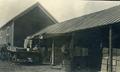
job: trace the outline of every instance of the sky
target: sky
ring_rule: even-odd
[[[71,19],[77,17],[87,14],[102,10],[115,6],[120,5],[120,1],[89,1],[85,0],[87,1],[83,0],[85,1],[81,0],[0,0],[0,27],[7,23],[10,20],[14,17],[16,16],[25,10],[29,7],[36,3],[37,2],[39,2],[53,17],[59,22],[60,22]]]

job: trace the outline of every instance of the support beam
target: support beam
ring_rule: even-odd
[[[11,39],[11,46],[14,46],[14,28],[15,24],[13,19],[12,21],[12,32],[11,36],[12,34]]]
[[[70,44],[70,56],[71,58],[74,54],[73,52],[74,42],[74,33],[72,33]]]
[[[53,39],[52,46],[52,52],[51,61],[51,65],[54,65],[55,54],[54,50],[55,48],[54,41]]]
[[[108,70],[109,72],[113,72],[112,67],[112,49],[113,51],[112,46],[112,29],[110,25],[109,28],[109,66]]]

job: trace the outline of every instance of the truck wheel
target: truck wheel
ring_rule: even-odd
[[[12,57],[12,61],[15,62],[17,61],[17,56],[14,54]]]

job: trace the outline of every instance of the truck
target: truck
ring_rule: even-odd
[[[1,60],[7,60],[17,63],[31,63],[38,64],[42,64],[43,58],[42,59],[43,55],[42,53],[44,53],[46,48],[45,45],[44,41],[46,41],[41,37],[43,36],[39,37],[35,37],[31,38],[32,37],[27,37],[24,42],[24,47],[23,48],[21,47],[13,47],[8,43],[9,44],[0,45],[0,56]]]

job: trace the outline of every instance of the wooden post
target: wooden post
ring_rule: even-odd
[[[108,71],[111,72],[112,72],[112,29],[110,25],[109,30],[109,67]]]
[[[13,19],[12,24],[12,29],[11,40],[11,45],[13,48],[14,44],[14,28],[15,24]]]
[[[54,57],[55,55],[54,48],[55,50],[54,46],[55,48],[54,44],[54,40],[53,39],[52,46],[52,52],[51,61],[51,65],[54,65]]]
[[[74,33],[72,33],[70,45],[70,56],[71,58],[74,54],[73,53],[74,41]]]

